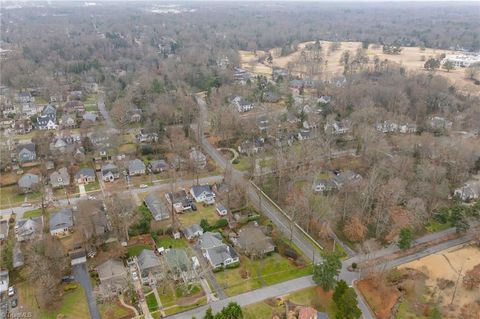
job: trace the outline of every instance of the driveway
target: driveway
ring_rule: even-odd
[[[91,319],[99,319],[101,318],[99,313],[95,299],[93,295],[93,289],[91,284],[89,275],[85,263],[74,265],[72,270],[75,280],[81,284],[84,289],[87,298],[89,310],[91,315]]]

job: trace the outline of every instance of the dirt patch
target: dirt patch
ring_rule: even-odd
[[[428,256],[404,265],[398,268],[402,271],[406,269],[412,269],[422,273],[426,276],[425,284],[428,289],[430,301],[437,305],[442,314],[442,318],[470,318],[466,312],[470,307],[475,305],[479,298],[478,288],[470,287],[462,283],[467,274],[475,273],[475,269],[480,269],[480,248],[473,246],[467,246],[465,247],[457,247]],[[420,295],[413,298],[419,300],[426,296]]]
[[[363,279],[365,280],[358,281],[356,285],[362,293],[368,304],[375,314],[378,319],[389,319],[393,309],[401,296],[401,292],[397,288],[393,286],[380,288],[376,285],[372,279]]]

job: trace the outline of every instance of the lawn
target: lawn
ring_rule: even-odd
[[[96,111],[98,110],[97,103],[97,98],[96,94],[92,94],[88,96],[84,103],[85,109],[87,111]]]
[[[429,232],[433,233],[434,232],[438,232],[449,228],[452,227],[451,223],[448,222],[443,224],[436,221],[430,221],[425,227],[425,229]]]
[[[154,311],[159,309],[159,307],[154,294],[153,292],[145,296],[146,302],[148,307],[150,311]]]
[[[118,152],[121,153],[132,154],[136,153],[137,148],[136,144],[130,143],[126,143],[128,144],[123,144],[118,148]]]
[[[24,201],[25,195],[21,194],[18,194],[18,191],[16,186],[11,186],[7,187],[1,187],[0,190],[0,204],[2,208],[14,206],[18,206],[20,204]]]
[[[39,313],[38,318],[45,319],[58,319],[60,314],[64,314],[65,318],[86,319],[90,318],[90,315],[85,294],[83,288],[80,286],[76,289],[70,292],[64,294],[61,304],[55,309],[47,311],[45,310],[39,311],[37,305],[33,287],[26,282],[23,282],[16,285],[19,304],[23,307],[23,311],[30,311],[34,313]]]
[[[148,249],[150,250],[153,248],[148,245],[144,244],[136,244],[138,245],[131,246],[127,248],[128,254],[129,257],[136,256],[140,254],[144,249]]]
[[[107,304],[103,304],[99,305],[99,310],[102,318],[117,319],[122,319],[127,317],[129,318],[134,316],[133,311],[124,307],[120,305],[118,301],[113,302],[113,301]]]
[[[166,309],[164,309],[167,316],[172,315],[177,313],[182,312],[195,308],[199,307],[203,305],[207,304],[207,297],[203,297],[195,303],[194,304],[179,306],[180,305],[176,305]]]
[[[178,218],[183,227],[189,226],[193,224],[200,224],[201,219],[207,219],[211,225],[215,223],[220,217],[216,211],[214,205],[204,207],[201,203],[196,203],[197,211],[188,211],[182,214],[178,214]]]
[[[37,217],[42,215],[42,209],[37,209],[35,210],[27,211],[23,214],[23,218],[27,219],[28,218],[32,218]]]
[[[184,249],[188,247],[188,245],[186,241],[182,238],[183,239],[175,239],[169,236],[162,236],[164,237],[159,237],[156,243],[158,247],[171,248],[180,248]]]
[[[250,171],[251,169],[252,159],[249,157],[244,156],[240,156],[238,159],[239,162],[233,165],[237,170],[244,171]]]
[[[100,185],[98,180],[94,181],[96,182],[86,184],[85,187],[86,192],[98,190],[100,189]]]
[[[312,267],[308,266],[303,268],[299,268],[292,264],[293,263],[275,252],[274,254],[259,260],[252,260],[242,255],[239,268],[231,269],[226,269],[221,272],[215,273],[216,278],[220,285],[224,288],[227,295],[232,296],[248,291],[275,284],[292,279],[307,275],[312,273]],[[242,274],[245,270],[248,274],[248,278],[242,278]]]
[[[287,296],[283,296],[285,300],[288,300],[296,305],[311,306],[316,309],[323,312],[327,312],[330,318],[335,318],[335,306],[331,298],[333,293],[329,292],[325,293],[319,287],[311,287],[291,293]],[[285,306],[274,306],[273,304],[263,301],[244,307],[243,310],[244,319],[256,319],[271,318],[275,314],[282,316],[285,312]]]

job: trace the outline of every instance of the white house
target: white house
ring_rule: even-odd
[[[459,197],[462,201],[466,201],[475,200],[479,198],[480,196],[480,181],[470,181],[466,183],[461,187],[456,189],[455,188],[454,195]]]
[[[241,113],[246,112],[251,110],[254,108],[254,104],[250,102],[239,96],[235,96],[231,101],[232,106],[234,106],[240,114]]]
[[[71,234],[72,230],[74,221],[73,220],[73,213],[71,209],[67,208],[64,208],[54,214],[52,214],[49,220],[50,234],[56,237],[64,237]]]
[[[226,207],[219,203],[216,206],[216,210],[219,215],[222,216],[226,216],[228,211]]]
[[[209,204],[213,204],[215,201],[215,195],[211,189],[212,188],[208,185],[195,185],[190,189],[190,193],[197,203],[198,202]]]
[[[239,257],[233,248],[223,243],[221,235],[218,233],[207,232],[200,237],[201,249],[204,257],[206,258],[214,269],[222,268],[229,265],[234,264],[239,262]]]

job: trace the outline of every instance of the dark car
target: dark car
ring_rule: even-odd
[[[11,307],[13,308],[17,307],[18,303],[16,298],[13,298],[11,301]]]
[[[62,282],[65,283],[66,283],[74,281],[74,276],[70,275],[71,276],[66,276],[62,277]]]
[[[191,203],[191,207],[193,211],[197,211],[197,208],[195,204],[193,203]]]

